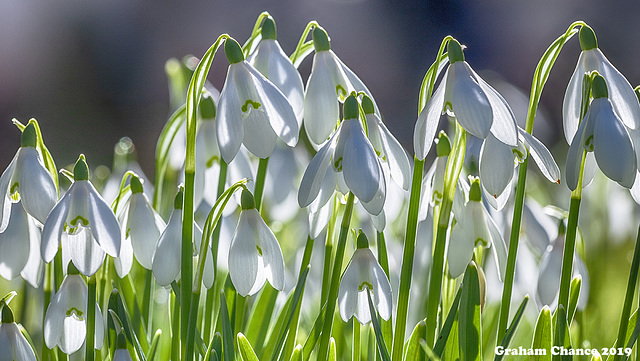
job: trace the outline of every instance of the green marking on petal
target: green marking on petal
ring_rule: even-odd
[[[245,113],[248,111],[249,111],[249,105],[253,107],[255,109],[259,109],[261,105],[261,103],[252,101],[251,99],[248,99],[241,108],[242,112]]]
[[[365,281],[361,283],[358,288],[359,291],[363,291],[366,286],[373,294],[373,285],[370,283],[366,281]]]
[[[479,246],[477,245],[482,245],[483,247],[487,247],[488,243],[487,241],[481,238],[477,238],[474,243],[474,247]]]
[[[591,135],[585,140],[585,144],[584,145],[588,152],[593,152],[594,148],[593,143],[593,135]]]
[[[342,171],[342,164],[343,158],[341,157],[334,161],[334,169],[337,171]]]
[[[336,86],[336,94],[342,99],[343,99],[347,96],[347,92],[346,89],[339,84],[337,85]]]
[[[9,193],[13,195],[13,194],[18,192],[19,188],[19,182],[16,182],[12,185],[11,185]]]
[[[83,317],[84,313],[80,310],[74,307],[71,308],[66,311],[66,315],[67,317],[71,316],[75,313],[78,318],[78,319],[82,320],[84,319]]]
[[[256,248],[257,250],[259,255],[262,256],[263,254],[261,248],[257,245],[256,244]]]
[[[213,164],[218,162],[219,161],[219,157],[217,156],[212,156],[206,163],[206,167],[209,168],[213,166]]]
[[[89,221],[81,216],[79,215],[70,221],[70,225],[76,227],[78,226],[78,222],[80,221],[82,225],[86,227],[89,225]]]

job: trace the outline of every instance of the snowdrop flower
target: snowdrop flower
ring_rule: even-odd
[[[381,162],[369,140],[367,139],[359,119],[359,106],[356,97],[352,95],[345,100],[343,112],[344,118],[338,129],[328,142],[327,141],[310,162],[303,176],[298,195],[298,202],[301,207],[307,207],[319,197],[322,201],[318,206],[322,206],[327,202],[336,186],[344,193],[351,191],[359,200],[367,211],[374,216],[381,213],[386,197],[386,181]]]
[[[304,98],[303,81],[298,71],[292,63],[289,57],[285,54],[277,40],[276,24],[272,18],[268,17],[264,21],[261,28],[262,39],[253,52],[247,59],[249,63],[253,66],[276,86],[286,97],[294,111],[298,124],[299,129],[302,125],[302,121]]]
[[[56,346],[64,353],[71,354],[79,350],[85,342],[87,330],[86,320],[88,297],[88,289],[87,285],[74,266],[70,264],[67,274],[58,290],[54,296],[46,312],[44,323],[44,335],[46,346],[51,349]],[[95,349],[102,349],[104,327],[102,315],[99,306],[95,303]]]
[[[339,119],[339,102],[353,92],[363,92],[372,98],[371,93],[364,84],[335,54],[332,50],[329,38],[325,30],[320,27],[315,27],[312,33],[313,44],[315,51],[312,68],[306,87],[304,101],[304,116],[305,130],[310,141],[315,145],[323,144],[333,132]]]
[[[514,147],[518,146],[518,135],[515,117],[511,109],[502,96],[475,73],[465,60],[461,45],[455,40],[449,40],[447,47],[448,55],[450,64],[446,71],[442,81],[420,114],[416,123],[414,133],[414,148],[416,157],[421,160],[425,158],[429,151],[438,126],[440,116],[445,113],[455,117],[461,127],[471,134],[483,140],[491,134],[503,143]]]
[[[470,177],[471,183],[469,193],[469,199],[461,214],[456,215],[456,223],[452,229],[447,253],[447,257],[450,273],[453,278],[460,276],[465,270],[472,258],[474,249],[477,245],[481,245],[485,247],[492,247],[497,266],[500,279],[504,279],[506,269],[507,251],[505,242],[493,219],[490,216],[482,203],[480,183],[477,177]]]
[[[33,350],[20,329],[20,326],[15,322],[13,314],[9,306],[1,302],[0,307],[2,311],[0,322],[0,349],[3,353],[0,353],[0,361],[36,361],[37,359]]]
[[[47,170],[36,148],[37,140],[36,130],[34,124],[29,124],[24,130],[21,137],[21,146],[9,165],[0,177],[0,232],[4,232],[10,222],[11,204],[22,199],[22,205],[27,213],[36,219],[40,224],[44,224],[50,211],[57,201],[57,190],[52,176]]]
[[[20,202],[11,204],[11,221],[3,233],[0,233],[0,276],[8,280],[11,280],[22,274],[25,279],[36,288],[38,287],[42,278],[42,262],[40,256],[40,230],[33,219],[25,211]]]
[[[242,209],[236,229],[232,238],[229,253],[229,274],[232,282],[239,294],[243,296],[252,295],[258,292],[267,279],[275,289],[282,291],[285,285],[284,274],[284,261],[280,246],[274,234],[265,223],[255,207],[255,201],[252,194],[245,188],[242,192]]]
[[[367,237],[361,230],[357,239],[357,248],[352,257],[349,264],[344,272],[339,286],[338,295],[338,304],[341,317],[346,322],[355,315],[356,319],[363,325],[371,321],[371,316],[368,299],[368,292],[371,293],[372,300],[381,318],[387,320],[390,318],[392,310],[392,292],[390,283],[385,273],[369,248]]]
[[[182,231],[183,221],[182,217],[183,213],[182,209],[183,205],[183,191],[181,188],[174,200],[174,208],[166,227],[160,235],[152,262],[152,271],[157,283],[161,286],[165,287],[180,279],[182,244]],[[211,288],[214,280],[214,271],[212,251],[209,247],[205,262],[205,268],[203,278],[203,283],[206,288]],[[202,237],[202,231],[198,225],[194,223],[194,230],[193,235],[195,242],[195,249],[196,255],[200,253],[200,245]]]
[[[563,122],[566,141],[571,144],[579,127],[580,119],[580,109],[582,101],[582,91],[584,74],[596,70],[606,80],[609,90],[611,106],[617,117],[628,127],[632,129],[640,129],[640,104],[628,80],[611,64],[598,47],[596,36],[592,29],[587,26],[582,26],[579,33],[580,44],[582,51],[579,57],[578,62],[567,87],[563,103]]]
[[[105,256],[105,252],[114,258],[120,256],[121,240],[121,230],[115,215],[97,191],[89,180],[89,170],[84,155],[80,156],[74,167],[74,182],[62,198],[51,211],[43,228],[41,251],[43,260],[48,263],[52,261],[62,240],[63,258],[69,258],[84,276],[92,276],[101,266]]]
[[[233,161],[242,143],[252,153],[260,158],[265,158],[270,155],[275,146],[278,137],[291,147],[297,144],[299,133],[299,129],[295,114],[288,100],[276,86],[246,61],[238,43],[232,39],[226,39],[225,44],[225,52],[230,63],[225,83],[221,92],[218,106],[217,137],[223,159],[228,163]]]
[[[144,190],[148,197],[153,197],[153,186],[146,176],[137,160],[136,151],[135,147],[132,141],[129,137],[123,137],[118,141],[114,147],[114,157],[113,164],[110,175],[101,191],[102,196],[108,204],[111,204],[118,196],[122,179],[127,171],[131,171],[138,175],[143,180]],[[201,107],[203,102],[205,101],[201,101]]]
[[[134,255],[142,267],[151,270],[153,257],[159,237],[165,227],[165,223],[156,211],[152,207],[147,196],[144,192],[144,188],[141,180],[137,175],[132,175],[130,185],[132,194],[123,207],[119,217],[122,228],[122,235],[123,243],[121,257],[116,260],[116,267],[118,274],[122,277],[127,274],[131,267]],[[121,258],[127,256],[126,260]]]
[[[574,136],[567,155],[567,185],[572,191],[577,188],[582,160],[583,151],[593,152],[598,166],[607,177],[617,182],[625,188],[632,188],[636,176],[637,162],[634,146],[629,134],[620,118],[616,112],[609,96],[607,84],[602,76],[596,75],[593,80],[591,90],[593,97],[586,114]]]

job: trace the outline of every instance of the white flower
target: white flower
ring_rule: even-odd
[[[131,266],[133,254],[143,268],[151,270],[153,257],[159,237],[166,225],[160,216],[153,208],[144,192],[142,183],[138,177],[133,175],[130,182],[132,193],[127,202],[123,205],[122,210],[119,214],[119,218],[122,226],[123,242],[121,259],[126,253],[129,257],[122,271],[127,271],[122,274],[118,272],[121,277],[127,274]]]
[[[52,175],[47,171],[36,147],[36,133],[34,125],[30,124],[22,131],[21,146],[9,165],[0,177],[0,232],[4,232],[10,220],[11,204],[22,199],[22,205],[28,214],[35,218],[40,224],[44,224],[50,211],[56,203],[57,197],[57,190]]]
[[[501,95],[474,72],[472,68],[465,62],[460,44],[454,40],[448,42],[448,54],[450,63],[440,84],[421,112],[416,123],[414,133],[414,148],[416,157],[421,160],[425,158],[430,149],[438,127],[440,116],[446,112],[455,117],[459,124],[469,133],[481,139],[487,138],[490,133],[502,142],[513,147],[518,146],[518,133],[516,127],[515,117],[510,107]]]
[[[574,136],[567,155],[567,185],[572,191],[577,188],[583,152],[585,149],[589,152],[593,151],[598,166],[607,177],[627,188],[632,188],[637,172],[637,162],[635,150],[629,134],[621,120],[614,110],[612,103],[608,98],[607,85],[602,76],[597,75],[593,80],[592,91],[594,98],[591,102],[586,114]]]
[[[373,147],[367,138],[358,117],[358,105],[355,96],[349,96],[345,102],[344,120],[329,141],[324,144],[309,164],[303,176],[298,195],[298,202],[301,207],[305,207],[311,204],[316,198],[321,198],[323,202],[316,206],[321,206],[326,203],[337,184],[343,193],[350,191],[356,196],[370,214],[375,215],[380,214],[383,208],[386,196],[386,181],[381,163]],[[345,187],[340,187],[343,182]]]
[[[270,284],[277,290],[283,290],[285,285],[284,278],[284,261],[280,246],[275,236],[266,224],[256,209],[253,197],[249,191],[245,189],[242,193],[242,209],[236,229],[232,238],[229,254],[229,275],[238,293],[243,296],[252,295],[258,292],[264,284],[265,280],[269,280]]]
[[[338,304],[341,317],[346,322],[355,315],[356,319],[362,324],[370,323],[371,317],[367,292],[371,292],[372,301],[383,320],[389,320],[392,310],[392,291],[388,278],[379,264],[371,251],[368,247],[360,248],[360,243],[353,256],[342,277],[338,292]],[[360,234],[358,238],[363,237],[365,234]]]
[[[0,308],[2,309],[2,318],[0,322],[0,361],[36,361],[37,359],[33,349],[31,347],[27,340],[20,330],[21,326],[15,323],[12,311],[10,310],[8,305],[4,305],[0,304]]]
[[[40,231],[34,220],[25,211],[20,202],[11,205],[11,221],[3,233],[0,233],[0,276],[8,280],[11,280],[22,274],[25,279],[37,288],[41,282],[43,268],[40,256]]]
[[[217,137],[223,159],[228,163],[232,161],[243,143],[251,153],[260,158],[265,158],[270,155],[275,146],[278,137],[288,145],[293,147],[298,143],[299,129],[295,114],[287,99],[278,88],[251,65],[245,61],[238,43],[229,38],[225,43],[225,51],[230,63],[218,105],[217,124]]]
[[[640,126],[640,105],[632,87],[626,78],[610,63],[597,46],[597,42],[594,31],[587,26],[582,26],[579,33],[582,51],[580,55],[575,69],[567,87],[563,103],[563,122],[566,141],[571,144],[578,129],[582,96],[582,91],[584,74],[595,70],[605,79],[609,89],[609,97],[614,111],[618,118],[629,128],[637,130]]]
[[[344,99],[353,92],[363,92],[372,98],[371,93],[364,84],[335,54],[332,50],[328,36],[323,28],[315,27],[312,34],[315,51],[312,68],[305,90],[304,107],[304,122],[307,135],[312,144],[317,145],[323,144],[330,136],[339,120],[339,101]]]
[[[270,17],[264,20],[261,29],[262,39],[253,52],[249,56],[247,60],[253,66],[276,86],[285,95],[294,111],[298,124],[299,129],[302,125],[302,121],[304,98],[303,81],[298,71],[284,52],[276,38],[276,29],[275,22]]]
[[[448,247],[447,258],[449,265],[449,272],[453,278],[460,276],[465,270],[472,258],[474,249],[479,243],[485,247],[492,247],[497,266],[500,279],[504,279],[506,268],[507,251],[505,242],[495,223],[482,204],[480,187],[478,179],[476,178],[471,181],[469,193],[469,200],[465,206],[461,214],[456,214],[456,219],[457,223],[453,226]]]
[[[130,361],[132,360],[131,356],[126,348],[122,349],[118,349],[115,351],[113,360],[116,361]]]
[[[174,208],[166,227],[159,238],[152,263],[152,272],[158,284],[164,287],[169,285],[174,281],[178,281],[181,276],[182,232],[183,218],[182,203],[183,195],[181,190],[176,197]],[[214,281],[213,258],[210,246],[205,261],[205,268],[203,278],[203,283],[208,289],[212,286]],[[195,247],[194,251],[196,255],[200,253],[200,245],[202,237],[202,232],[198,225],[194,223],[194,228],[193,235]]]
[[[87,276],[93,275],[100,267],[105,256],[105,252],[114,258],[120,256],[121,240],[121,233],[119,224],[113,212],[93,186],[89,179],[89,171],[83,155],[81,155],[74,168],[74,182],[62,198],[51,211],[43,228],[41,251],[42,257],[45,262],[51,262],[56,254],[60,243],[62,240],[63,256],[68,256],[81,273]]]
[[[86,322],[88,297],[88,288],[83,278],[72,270],[70,270],[52,300],[46,312],[44,323],[44,335],[46,346],[51,349],[57,345],[61,351],[67,354],[71,354],[79,350],[85,342],[87,331],[87,326]],[[95,308],[95,349],[101,349],[103,340],[104,330],[104,326],[101,312],[97,302]]]

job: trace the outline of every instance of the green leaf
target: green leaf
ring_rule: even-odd
[[[159,345],[159,341],[162,334],[162,330],[158,329],[154,335],[152,339],[151,345],[149,351],[147,355],[147,360],[152,361],[154,360],[157,354],[158,347]]]
[[[532,345],[532,349],[542,349],[547,350],[547,355],[538,355],[532,357],[534,361],[551,361],[552,335],[552,321],[551,312],[548,306],[544,306],[539,315],[536,323]]]
[[[434,352],[427,344],[427,342],[423,339],[419,339],[419,343],[422,348],[424,352],[430,360],[435,361],[441,361],[440,357],[436,354]],[[407,357],[406,356],[405,360],[414,360]]]
[[[371,315],[371,319],[375,333],[377,345],[378,347],[379,353],[383,361],[390,361],[390,357],[386,347],[385,341],[383,337],[382,332],[379,321],[377,316],[377,312],[372,301],[371,296],[371,292],[367,287],[367,294],[368,298],[369,310]],[[426,324],[425,329],[426,331]]]
[[[269,326],[275,306],[278,293],[270,284],[265,284],[265,285],[254,303],[250,315],[248,325],[246,329],[246,337],[249,342],[254,345],[256,353],[260,354],[267,334],[269,330]]]
[[[183,127],[186,120],[186,106],[182,105],[172,114],[163,128],[157,142],[156,149],[155,184],[153,204],[154,209],[158,209],[161,202],[161,196],[163,193],[163,184],[166,172],[169,162],[169,150],[179,130]]]
[[[570,326],[574,317],[580,293],[581,287],[581,276],[577,275],[571,282],[570,287],[570,291],[568,307],[567,320],[568,325]]]
[[[462,287],[457,292],[454,300],[446,319],[440,332],[437,340],[433,349],[434,353],[440,357],[441,357],[452,329],[457,319],[458,309],[461,297]]]
[[[294,349],[291,356],[290,361],[303,361],[302,354],[303,349],[301,345],[298,344]]]
[[[566,321],[566,313],[564,308],[561,304],[556,311],[555,319],[554,336],[554,345],[563,347],[567,349],[571,348],[571,342],[570,337],[569,328]],[[552,355],[552,361],[571,361],[572,357],[569,355]]]
[[[325,312],[326,304],[324,304],[318,315],[310,332],[304,344],[303,349],[303,359],[308,360],[318,340],[321,330]]]
[[[458,330],[461,358],[466,361],[477,360],[481,360],[482,353],[481,346],[481,311],[480,288],[477,267],[474,262],[471,262],[466,270],[462,285],[462,292],[459,313],[459,326]]]
[[[225,361],[235,361],[235,355],[233,335],[233,329],[230,322],[228,310],[227,303],[224,291],[221,291],[221,306],[222,330],[223,352]]]
[[[114,310],[111,310],[118,316],[118,320],[121,324],[122,329],[123,328],[129,342],[133,345],[139,360],[146,361],[146,357],[144,352],[141,346],[137,335],[132,325],[128,310],[126,306],[122,297],[118,290],[114,288],[111,296],[114,298],[115,306],[116,306]]]
[[[423,354],[422,349],[420,342],[426,334],[426,323],[424,319],[416,324],[412,333],[409,339],[405,355],[405,360],[419,360]]]
[[[450,335],[447,340],[441,359],[448,360],[456,360],[460,359],[459,334],[459,313],[455,311],[454,316],[454,321],[452,325]]]
[[[518,309],[513,319],[511,324],[507,330],[507,332],[504,338],[501,343],[501,345],[504,349],[508,348],[510,342],[514,335],[518,325],[521,320],[527,304],[529,299],[529,295],[526,295]],[[502,359],[503,355],[497,353],[494,359],[497,361]]]
[[[305,42],[312,28],[319,25],[316,21],[310,21],[305,28],[294,51],[291,55],[290,58],[295,67],[298,68],[301,63],[314,49],[312,40]]]
[[[249,342],[245,336],[240,332],[237,335],[237,341],[241,356],[242,360],[247,361],[259,361],[259,360]]]
[[[328,361],[337,361],[337,354],[335,341],[333,337],[331,337],[330,340],[329,346]]]

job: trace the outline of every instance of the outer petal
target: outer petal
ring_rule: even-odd
[[[151,207],[146,196],[142,193],[132,194],[128,211],[127,221],[124,227],[129,236],[135,257],[142,266],[147,269],[151,269],[153,256],[160,235],[165,226],[162,220]]]
[[[583,79],[585,72],[594,70],[595,64],[593,59],[589,60],[589,56],[585,56],[585,52],[582,52],[579,57],[577,64],[566,89],[563,104],[563,120],[564,132],[567,143],[571,144],[577,131],[580,120],[580,112],[582,93]],[[588,65],[585,63],[589,61]]]
[[[361,201],[363,206],[372,217],[374,217],[382,214],[386,199],[386,177],[382,176],[378,185],[378,189],[372,200],[368,202]],[[380,173],[383,173],[382,167],[380,167]]]
[[[114,213],[95,189],[89,181],[79,181],[86,182],[88,201],[88,218],[92,234],[99,246],[108,254],[113,257],[118,257],[120,253],[121,243],[121,234],[120,227]]]
[[[538,277],[537,292],[537,298],[540,306],[547,305],[552,305],[556,299],[558,294],[560,277],[561,272],[564,243],[564,237],[556,239],[553,246],[543,257],[543,260],[540,266],[540,272]]]
[[[64,318],[63,325],[63,332],[58,345],[59,349],[66,354],[70,354],[74,353],[80,349],[84,343],[86,338],[86,320],[78,318],[74,313],[72,315]]]
[[[357,119],[344,120],[346,126],[350,127],[349,135],[345,143],[343,163],[342,169],[346,184],[357,197],[364,202],[370,202],[377,193],[380,182],[383,182],[383,178],[375,151],[367,139],[361,126]]]
[[[181,249],[182,215],[181,210],[174,210],[171,215],[170,219],[164,231],[161,235],[153,258],[152,269],[154,276],[159,285],[164,286],[168,286],[173,281],[179,278],[181,263]]]
[[[86,227],[80,227],[76,234],[69,234],[63,242],[63,246],[68,252],[73,263],[81,273],[88,277],[96,273],[104,261],[105,253],[93,238],[91,233]]]
[[[338,304],[341,317],[346,322],[356,313],[358,306],[358,297],[360,281],[359,265],[354,254],[341,279],[338,292]]]
[[[240,101],[235,78],[236,76],[237,67],[233,64],[229,66],[225,83],[221,92],[217,110],[217,137],[220,148],[220,152],[224,160],[229,163],[234,159],[244,139],[243,116],[241,109],[242,105]]]
[[[20,148],[8,166],[5,170],[0,177],[0,232],[4,232],[9,222],[11,210],[10,189],[11,178],[13,177],[14,170],[16,166],[17,160],[22,148]]]
[[[595,157],[599,167],[606,176],[627,188],[631,188],[635,180],[637,165],[634,148],[628,133],[620,120],[613,111],[611,104],[608,100],[604,99],[594,124],[594,135],[593,140]]]
[[[282,291],[285,285],[284,278],[284,262],[282,252],[279,244],[274,234],[266,224],[256,209],[246,210],[248,221],[257,237],[257,244],[262,251],[262,257],[264,268],[259,272],[264,273],[266,278],[275,289]]]
[[[630,190],[630,192],[633,198],[636,203],[640,204],[640,175],[639,177],[637,173],[635,179],[634,184]]]
[[[122,243],[121,251],[120,256],[114,259],[114,263],[117,273],[120,278],[124,278],[130,271],[133,264],[133,260],[134,256],[133,249],[130,238],[125,238]]]
[[[25,210],[42,224],[44,224],[49,213],[54,206],[57,200],[57,190],[52,176],[46,169],[40,158],[37,150],[32,147],[23,147],[20,153],[19,162],[21,163],[19,180],[20,184],[20,196]]]
[[[21,272],[21,276],[35,288],[39,288],[41,284],[44,274],[44,264],[40,254],[41,244],[41,229],[35,224],[35,220],[31,219],[28,219],[29,227],[29,246],[30,250],[27,262],[25,266]]]
[[[396,138],[394,137],[381,120],[376,123],[380,133],[380,137],[386,160],[389,165],[391,175],[394,180],[401,187],[406,190],[409,189],[411,182],[411,165],[407,154]],[[376,115],[372,115],[376,120],[379,120]],[[372,116],[367,114],[367,119]]]
[[[298,194],[298,204],[302,207],[308,206],[318,196],[326,174],[330,166],[335,147],[335,133],[331,140],[324,145],[312,159],[304,173],[300,186]]]
[[[232,238],[231,245],[229,251],[229,274],[234,285],[239,294],[246,297],[252,289],[255,283],[259,269],[258,268],[258,251],[256,247],[256,235],[251,227],[248,215],[246,211],[242,211],[236,229]]]
[[[556,183],[560,183],[560,170],[549,150],[536,138],[534,136],[519,128],[519,133],[527,147],[531,155],[545,177],[550,181]]]
[[[12,204],[11,211],[11,222],[4,232],[0,234],[0,276],[8,280],[11,280],[18,276],[25,266],[29,256],[30,250],[28,217],[20,203]]]
[[[42,233],[41,244],[41,253],[43,260],[47,263],[51,262],[57,253],[66,220],[70,209],[71,197],[71,188],[54,207],[50,213],[44,225]]]
[[[333,79],[328,63],[331,61],[329,52],[322,51],[314,54],[312,70],[308,80],[305,92],[304,107],[304,119],[305,129],[310,140],[316,144],[322,144],[331,134],[339,119],[339,110],[336,91],[336,85]]]
[[[449,266],[449,272],[452,278],[456,278],[462,274],[471,260],[473,255],[474,241],[473,229],[471,220],[462,225],[458,224],[452,228],[447,254],[447,258]]]
[[[501,194],[510,183],[514,173],[514,156],[511,147],[503,143],[491,134],[484,141],[480,154],[480,162],[479,169],[480,177],[483,187],[488,191],[490,195],[496,198]]]
[[[69,295],[66,291],[62,292],[63,289],[61,284],[61,287],[56,294],[55,294],[48,307],[45,315],[43,332],[46,346],[50,349],[58,345],[63,332],[63,325],[67,309]],[[63,280],[63,286],[65,283]]]
[[[496,265],[498,269],[498,273],[500,281],[503,281],[506,273],[507,259],[507,248],[503,237],[494,221],[490,215],[483,209],[485,212],[485,217],[486,225],[490,235],[491,239],[494,256],[496,261]]]
[[[34,351],[20,330],[19,326],[14,322],[10,323],[0,324],[0,349],[4,351],[0,355],[0,361],[37,361]]]
[[[590,120],[591,109],[589,109],[585,117],[574,136],[568,151],[566,161],[566,177],[567,185],[571,191],[575,190],[577,187],[584,148],[584,135],[587,124]]]
[[[324,206],[320,207],[316,212],[309,211],[309,235],[312,239],[316,239],[326,227],[330,219],[332,208],[333,202],[327,202]],[[637,187],[640,188],[640,186]]]
[[[489,135],[493,120],[493,114],[491,104],[487,96],[478,83],[474,80],[469,72],[469,66],[464,62],[457,62],[450,65],[446,85],[451,95],[450,101],[452,109],[457,120],[464,129],[476,137],[484,139]]]
[[[415,155],[419,160],[423,160],[430,151],[439,123],[440,117],[442,114],[444,106],[445,96],[446,80],[448,76],[449,69],[446,69],[443,80],[420,113],[416,122],[414,132],[414,149]]]
[[[492,87],[487,83],[465,62],[468,71],[474,76],[480,87],[484,92],[490,102],[493,114],[493,122],[490,130],[493,135],[502,142],[511,146],[517,146],[518,138],[518,134],[515,116],[511,108],[503,97]]]
[[[382,319],[387,320],[391,317],[392,309],[392,291],[390,283],[386,275],[380,265],[376,260],[370,250],[367,249],[370,259],[369,264],[371,269],[371,273],[373,288],[373,297],[379,314]]]

